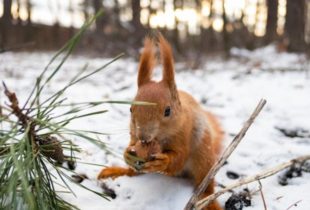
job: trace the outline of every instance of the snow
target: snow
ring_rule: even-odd
[[[310,138],[288,138],[274,127],[293,129],[298,127],[306,130],[310,130],[310,83],[306,59],[303,55],[277,52],[275,46],[268,46],[251,52],[246,50],[232,49],[233,58],[226,61],[219,57],[215,57],[207,59],[202,69],[193,71],[176,69],[176,80],[179,89],[190,93],[201,103],[203,107],[217,115],[226,133],[225,140],[225,146],[229,143],[241,128],[256,106],[261,98],[267,99],[267,104],[255,121],[240,144],[216,176],[216,182],[226,186],[233,184],[242,179],[256,174],[264,170],[301,156],[310,154]],[[82,182],[82,184],[98,192],[103,192],[101,181],[116,192],[117,197],[108,201],[69,182],[76,196],[66,193],[58,193],[61,197],[82,209],[108,209],[112,210],[133,209],[137,210],[148,209],[183,209],[193,192],[194,188],[192,183],[187,180],[165,176],[158,174],[147,174],[136,177],[122,177],[112,180],[98,181],[96,178],[102,167],[78,163],[75,172],[87,175],[89,179]],[[77,129],[92,130],[112,134],[108,136],[93,136],[107,143],[108,148],[113,152],[104,151],[88,141],[74,137],[69,137],[84,150],[76,156],[81,158],[80,162],[89,162],[107,166],[116,166],[127,167],[122,158],[122,154],[129,141],[129,125],[130,114],[128,105],[105,104],[93,110],[108,110],[109,112],[82,120],[74,121],[68,126]],[[111,100],[131,100],[137,91],[136,82],[138,64],[131,59],[122,58],[97,74],[68,89],[64,97],[68,98],[66,103],[77,102]],[[37,78],[54,53],[0,53],[0,79],[5,81],[10,90],[15,91],[21,103],[25,102]],[[294,209],[308,209],[310,205],[310,173],[304,172],[301,177],[290,179],[288,185],[282,187],[278,182],[278,174],[260,181],[268,210],[280,210],[288,208],[297,201],[301,200]],[[104,58],[91,58],[78,55],[70,57],[56,77],[46,86],[41,101],[66,85],[69,80],[88,62],[87,74],[111,60]],[[260,210],[264,208],[257,181],[233,190],[237,193],[246,187],[250,190],[253,205],[243,209]],[[226,193],[218,198],[220,205],[224,206],[231,193]],[[234,172],[241,176],[237,179],[231,179],[225,174],[229,171]],[[160,79],[161,73],[161,67],[157,67],[154,71],[156,80]],[[2,87],[0,87],[0,104],[8,100],[4,96]],[[57,111],[55,115],[64,112],[66,107]],[[56,190],[65,191],[60,186],[56,185]],[[222,189],[216,186],[216,190]],[[57,65],[53,64],[51,69]]]

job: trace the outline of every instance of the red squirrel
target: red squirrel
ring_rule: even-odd
[[[143,51],[141,57],[137,80],[138,88],[138,92],[133,101],[142,101],[155,103],[157,105],[131,105],[131,113],[130,130],[131,140],[123,156],[128,159],[128,154],[132,154],[134,148],[138,141],[148,142],[155,141],[159,141],[161,148],[161,152],[154,155],[152,159],[144,163],[141,170],[137,170],[131,167],[127,168],[115,167],[108,167],[102,170],[98,176],[98,179],[105,179],[110,177],[113,179],[123,175],[132,176],[138,175],[142,173],[160,173],[171,176],[179,176],[188,177],[194,180],[197,188],[216,161],[216,155],[221,151],[221,141],[223,134],[215,117],[208,112],[204,111],[191,95],[182,91],[178,91],[175,81],[173,58],[171,49],[169,44],[162,35],[158,32],[158,42],[163,68],[163,79],[159,82],[152,81],[152,72],[157,63],[155,51],[155,43],[154,39],[146,38]],[[212,181],[207,188],[201,198],[208,196],[214,192],[214,181]],[[216,201],[207,206],[204,210],[222,210]]]

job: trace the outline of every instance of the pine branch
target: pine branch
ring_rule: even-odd
[[[47,167],[48,164],[53,167],[59,175],[60,179],[66,184],[66,180],[73,182],[75,181],[61,170],[68,170],[56,164],[56,162],[62,163],[65,159],[62,145],[68,144],[68,141],[60,142],[51,134],[61,135],[60,129],[68,131],[72,134],[88,140],[92,139],[86,131],[83,135],[78,131],[66,129],[65,125],[69,124],[71,120],[79,119],[94,115],[102,114],[104,112],[91,112],[88,114],[81,114],[61,122],[61,125],[51,122],[53,111],[59,108],[64,99],[58,100],[62,95],[68,86],[63,88],[50,98],[49,104],[46,108],[42,108],[43,103],[40,102],[39,98],[45,85],[53,79],[55,75],[59,72],[63,64],[71,53],[81,36],[90,24],[103,12],[101,11],[85,23],[81,30],[55,55],[50,63],[43,71],[39,77],[24,106],[20,109],[18,99],[15,93],[10,91],[3,81],[4,91],[10,102],[7,108],[0,105],[0,122],[11,124],[11,130],[4,130],[1,125],[0,130],[0,208],[4,207],[10,209],[22,209],[26,208],[31,209],[78,209],[77,207],[65,201],[56,194],[54,186],[54,180],[56,178]],[[51,72],[43,84],[41,82],[47,71],[50,64],[65,50],[67,53],[57,66],[55,70]],[[69,142],[70,147],[63,146],[72,153],[67,158],[68,161],[75,160],[74,151],[79,152],[79,148],[71,142]],[[90,74],[80,78],[81,73],[75,76],[69,84],[79,81],[90,76]],[[81,187],[105,198],[103,194],[94,191],[76,182]],[[38,133],[47,128],[54,131],[44,135]],[[100,68],[101,70],[121,56],[118,56],[111,62]],[[12,112],[7,116],[3,114],[1,110]],[[17,119],[10,120],[10,115],[15,115]],[[29,115],[33,110],[36,114]],[[36,104],[36,109],[31,108]],[[30,100],[34,102],[28,105]],[[78,109],[75,113],[82,111]],[[98,70],[92,74],[99,72]],[[67,187],[70,190],[69,184]]]

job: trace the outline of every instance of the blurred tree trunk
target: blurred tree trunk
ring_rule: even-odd
[[[83,12],[85,20],[85,21],[88,20],[89,16],[88,11],[88,0],[84,0],[83,3]]]
[[[192,35],[194,49],[196,52],[201,51],[200,41],[201,41],[199,36],[201,35],[201,22],[199,23],[197,23],[197,25],[196,25],[198,33],[200,33],[199,35],[197,34]],[[195,8],[196,12],[201,13],[202,9],[202,2],[199,0],[195,0]],[[199,27],[198,25],[199,24]]]
[[[131,0],[132,17],[132,18],[131,22],[135,29],[135,32],[139,32],[139,31],[144,29],[144,28],[140,20],[140,13],[141,11],[140,0]]]
[[[21,24],[20,11],[20,0],[17,0],[17,16],[18,14],[17,20],[17,24],[20,25]]]
[[[73,37],[74,35],[74,26],[73,28],[74,22],[74,12],[72,0],[69,0],[69,6],[68,10],[70,14],[71,18],[71,23],[69,31],[69,37]]]
[[[210,25],[208,29],[208,39],[207,46],[206,46],[209,52],[212,52],[216,50],[216,47],[218,43],[217,42],[216,36],[215,32],[213,28],[213,21],[214,17],[213,8],[212,10],[213,6],[214,0],[210,0],[210,9],[209,20],[211,24]]]
[[[252,46],[252,34],[249,30],[249,25],[248,27],[245,23],[245,21],[248,17],[247,13],[246,12],[246,8],[250,6],[250,4],[249,0],[245,0],[245,6],[243,10],[242,11],[241,21],[242,25],[241,32],[240,38],[241,37],[243,47],[247,48],[248,49],[254,49],[250,46]]]
[[[118,0],[114,0],[115,5],[114,6],[113,12],[114,14],[113,13],[115,23],[116,31],[117,38],[120,38],[122,34],[121,31],[122,33],[122,27],[120,19],[120,11],[121,13],[120,6]]]
[[[303,0],[287,0],[286,12],[285,33],[285,37],[288,38],[289,42],[288,47],[288,51],[295,52],[301,52],[305,51],[306,46],[305,45],[304,31],[305,27],[304,15],[305,13],[305,1]]]
[[[33,31],[31,17],[32,13],[31,15],[32,5],[30,1],[32,0],[26,0],[26,5],[28,17],[27,18],[27,24],[24,38],[24,42],[34,41],[33,40]]]
[[[265,38],[265,44],[269,44],[271,42],[275,41],[277,38],[277,23],[278,17],[277,19],[278,9],[278,0],[267,0],[267,10],[268,8],[267,15],[266,31]]]
[[[12,0],[3,0],[3,13],[2,20],[3,20],[5,24],[10,25],[11,25],[11,22],[13,18],[12,15],[11,10],[12,4]]]
[[[31,25],[31,17],[32,13],[31,15],[32,6],[30,1],[32,0],[26,0],[27,8],[27,15],[28,13],[27,21],[27,25]]]
[[[178,54],[182,54],[182,48],[181,48],[179,32],[178,27],[179,22],[177,18],[175,16],[175,29],[173,31],[173,42],[176,49],[178,53]],[[173,2],[174,4],[174,12],[177,9],[181,8],[181,10],[183,6],[183,1],[174,0]],[[178,5],[178,3],[182,3],[181,5]]]
[[[222,4],[223,14],[222,12],[223,26],[222,35],[224,51],[225,53],[225,57],[228,57],[229,55],[230,45],[229,34],[227,30],[227,26],[228,22],[226,14],[225,4],[225,0],[221,0],[223,1]]]
[[[166,1],[164,0],[163,0],[161,5],[163,13],[165,13],[166,7],[165,9],[166,5]],[[161,30],[162,32],[165,36],[167,39],[167,25],[165,24],[164,28]]]
[[[58,9],[56,13],[55,14],[55,22],[53,26],[52,34],[53,40],[53,45],[58,47],[59,45],[60,47],[60,39],[59,39],[61,31],[60,33],[60,31],[59,18],[60,20],[59,16],[60,4],[59,0],[57,0],[57,9]]]
[[[0,47],[2,48],[5,47],[6,42],[7,44],[9,34],[11,29],[12,21],[13,17],[12,16],[11,10],[12,4],[12,0],[3,0],[3,14],[1,20],[1,43]]]
[[[140,20],[140,13],[141,11],[140,0],[131,0],[132,17],[131,24],[133,25],[134,29],[134,35],[135,37],[132,44],[140,46],[142,40],[145,35],[146,31]]]
[[[106,12],[105,10],[104,13],[101,17],[100,17],[96,19],[96,32],[97,34],[101,34],[103,33],[104,21],[104,17],[103,17]],[[95,11],[95,15],[101,8],[103,8],[102,0],[93,0],[93,7]]]
[[[141,28],[143,27],[140,21],[140,10],[141,12],[140,0],[131,0],[132,14],[132,21],[131,21],[133,26],[134,26],[136,31]]]

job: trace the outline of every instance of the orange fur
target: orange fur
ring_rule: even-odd
[[[168,84],[175,85],[174,80],[174,69],[172,52],[169,44],[159,32],[158,37],[159,41],[158,45],[160,50],[162,63],[163,67],[163,81],[166,81]]]
[[[213,137],[213,145],[214,151],[217,156],[221,154],[223,148],[222,145],[222,141],[224,133],[221,129],[221,128],[216,117],[212,114],[210,112],[206,112],[207,117],[210,123],[211,128],[214,134]]]
[[[141,56],[140,63],[138,81],[138,87],[142,86],[142,85],[147,83],[151,80],[152,76],[152,72],[157,63],[157,61],[155,53],[155,41],[147,37],[145,41],[144,50]]]
[[[200,184],[208,172],[214,164],[216,160],[216,154],[220,153],[221,146],[222,132],[216,118],[208,112],[204,111],[192,96],[182,91],[178,91],[175,83],[172,52],[168,43],[159,33],[159,45],[163,66],[163,77],[162,81],[158,82],[151,81],[151,76],[156,60],[154,52],[154,41],[147,38],[141,58],[138,77],[138,92],[134,100],[137,101],[144,101],[156,103],[156,106],[144,106],[132,105],[132,110],[130,128],[131,140],[125,154],[130,152],[139,140],[146,141],[152,141],[156,140],[160,142],[162,152],[154,156],[154,159],[144,163],[142,169],[138,172],[133,169],[128,169],[113,167],[103,169],[97,179],[110,177],[114,178],[124,175],[133,176],[142,173],[152,173],[157,172],[172,176],[182,176],[190,178],[195,181],[196,187]],[[212,181],[202,196],[206,197],[214,192],[214,181]],[[215,202],[204,208],[207,210],[221,210],[220,206]],[[166,110],[170,106],[170,115],[165,117]]]

